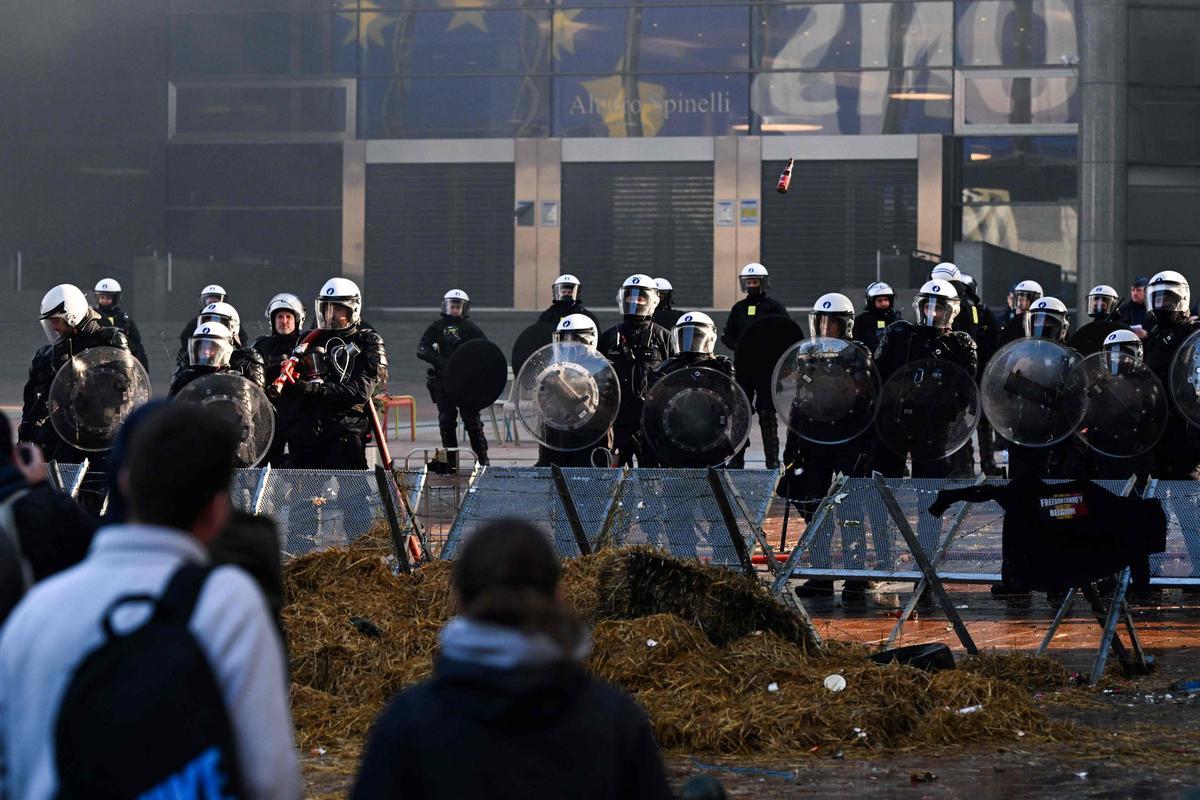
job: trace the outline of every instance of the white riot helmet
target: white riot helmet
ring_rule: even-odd
[[[1026,336],[1037,338],[1045,338],[1061,342],[1066,340],[1067,332],[1069,326],[1066,305],[1060,300],[1053,297],[1045,297],[1036,301],[1024,316],[1024,327]]]
[[[200,297],[201,305],[204,306],[217,302],[225,302],[227,295],[225,290],[222,286],[215,284],[208,284],[200,291]]]
[[[932,269],[930,275],[930,280],[961,281],[962,275],[958,267],[954,264],[950,262],[941,262]]]
[[[1167,270],[1153,275],[1146,288],[1146,307],[1161,321],[1186,318],[1190,313],[1190,288],[1187,279],[1177,271]]]
[[[336,277],[328,280],[322,287],[314,303],[318,329],[326,330],[344,330],[361,322],[361,293],[357,284],[346,278]],[[334,314],[339,306],[348,310],[348,318],[344,323],[335,318]]]
[[[300,330],[305,322],[306,316],[304,305],[298,296],[290,293],[281,293],[276,295],[269,301],[266,312],[266,317],[269,322],[274,334],[274,320],[277,312],[291,312],[296,319],[296,329]]]
[[[849,339],[852,335],[855,314],[852,302],[848,297],[839,293],[828,293],[818,298],[809,315],[809,333],[811,338],[824,337],[842,339]]]
[[[890,303],[889,308],[895,303],[895,293],[891,286],[885,282],[877,281],[868,285],[865,292],[865,308],[868,310],[874,310],[874,303],[876,298],[885,297],[889,299]]]
[[[640,317],[647,318],[652,316],[659,303],[659,295],[654,279],[644,274],[634,274],[625,279],[617,296],[618,310],[625,317]]]
[[[1031,280],[1023,280],[1014,285],[1012,292],[1014,310],[1018,313],[1025,313],[1035,302],[1043,297],[1043,289],[1038,282]]]
[[[553,295],[552,300],[555,302],[570,297],[576,302],[580,302],[581,284],[578,278],[570,274],[562,274],[556,278],[553,284],[552,291]]]
[[[87,317],[90,311],[90,307],[84,294],[78,287],[70,284],[61,284],[54,287],[45,294],[41,302],[39,319],[50,343],[54,344],[66,338],[64,334],[54,330],[51,319],[60,319],[70,328],[77,328]]]
[[[230,329],[219,322],[210,321],[198,324],[189,341],[189,362],[192,366],[220,368],[228,367],[234,347],[233,341],[234,335]]]
[[[960,302],[957,291],[948,281],[938,279],[928,281],[921,286],[913,301],[913,307],[917,316],[916,324],[949,330],[960,309]]]
[[[120,296],[122,288],[119,282],[111,278],[104,278],[97,283],[94,288],[94,295],[99,305],[101,295],[107,295],[110,299],[110,306],[117,306],[120,301]]]
[[[465,291],[457,289],[453,289],[445,292],[441,306],[441,313],[446,316],[466,317],[469,311],[470,305],[470,299]],[[451,313],[457,310],[457,314]]]
[[[215,322],[227,327],[235,339],[240,335],[240,318],[237,311],[230,304],[223,302],[216,302],[204,307],[197,319],[198,325],[208,322]]]
[[[598,339],[598,332],[594,321],[585,314],[571,314],[560,319],[552,336],[552,341],[556,343],[567,342],[579,342],[595,349]]]
[[[761,263],[753,262],[744,266],[739,274],[739,285],[743,293],[748,294],[765,294],[767,286],[769,273],[766,268]],[[753,292],[747,285],[748,279],[757,279],[758,283]]]
[[[1106,355],[1106,361],[1112,374],[1118,374],[1121,361],[1118,355],[1123,354],[1139,361],[1143,359],[1143,346],[1140,340],[1131,330],[1121,329],[1111,332],[1103,341],[1101,349]]]
[[[960,271],[958,280],[962,283],[973,293],[977,293],[977,284],[975,278],[971,275]]]
[[[670,281],[664,278],[655,278],[654,281],[659,293],[660,305],[669,309],[673,292],[673,286]]]
[[[681,353],[686,352],[713,354],[717,338],[716,325],[710,317],[702,312],[695,311],[686,313],[676,322],[672,332],[677,351]]]
[[[1098,319],[1105,319],[1113,314],[1116,308],[1119,296],[1113,287],[1106,285],[1097,285],[1090,290],[1087,296],[1089,316]]]

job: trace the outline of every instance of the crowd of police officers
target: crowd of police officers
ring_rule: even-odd
[[[904,319],[886,282],[867,286],[861,311],[844,294],[824,294],[814,303],[808,319],[808,335],[853,341],[884,382],[908,364],[925,359],[952,362],[978,381],[990,357],[1004,344],[1024,337],[1047,338],[1085,355],[1110,350],[1143,361],[1166,386],[1174,351],[1200,324],[1191,313],[1188,281],[1172,270],[1135,282],[1131,301],[1124,304],[1111,286],[1095,286],[1087,296],[1089,322],[1070,332],[1066,305],[1027,279],[1010,288],[1007,308],[998,316],[979,299],[973,279],[948,262],[935,266],[913,300],[914,320]],[[275,436],[267,459],[271,464],[314,469],[364,469],[372,427],[369,405],[387,380],[387,360],[382,337],[362,320],[360,289],[349,279],[331,278],[312,301],[316,319],[308,323],[305,303],[295,294],[276,294],[265,309],[271,332],[247,343],[229,294],[219,285],[208,285],[200,292],[198,316],[184,327],[170,390],[172,397],[203,376],[230,372],[266,391],[275,412]],[[671,282],[639,274],[625,279],[617,294],[621,322],[601,332],[594,314],[583,305],[581,281],[571,275],[559,275],[552,287],[552,303],[537,320],[554,327],[553,342],[581,342],[607,359],[619,382],[620,402],[606,439],[583,454],[541,447],[539,464],[671,466],[644,441],[643,403],[655,384],[677,371],[704,367],[728,376],[740,386],[758,419],[767,468],[780,468],[780,442],[769,374],[735,374],[734,362],[713,352],[718,339],[735,353],[747,332],[764,317],[789,317],[785,305],[769,294],[769,272],[761,263],[742,267],[738,277],[743,298],[733,305],[722,331],[706,313],[673,309]],[[35,353],[24,395],[20,439],[41,445],[48,459],[77,462],[84,456],[61,439],[49,423],[48,392],[57,372],[71,357],[99,346],[128,350],[144,367],[148,361],[136,325],[120,307],[121,285],[107,277],[94,286],[95,307],[75,285],[56,285],[43,298],[39,317],[50,342]],[[1068,440],[1051,448],[1029,448],[995,439],[985,417],[977,433],[979,467],[985,474],[1000,474],[995,450],[1008,450],[1010,476],[1103,477],[1132,466],[1137,472],[1175,479],[1195,477],[1200,463],[1200,431],[1173,412],[1166,433],[1151,452],[1130,463],[1113,463]],[[870,429],[844,443],[822,446],[789,432],[782,454],[786,468],[780,492],[802,504],[821,498],[833,473],[958,477],[974,475],[976,456],[972,445],[932,460],[916,460],[883,446]],[[459,417],[479,463],[488,464],[488,445],[477,407],[463,407],[445,385],[446,368],[461,345],[487,336],[470,317],[470,297],[455,288],[445,293],[438,318],[422,335],[415,355],[429,364],[427,386],[437,409],[442,446],[456,448]],[[745,445],[727,461],[733,467],[743,466]]]

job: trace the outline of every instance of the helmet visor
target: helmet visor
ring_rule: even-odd
[[[466,302],[461,299],[455,298],[447,298],[443,300],[441,310],[442,314],[448,316],[461,317],[465,312]]]
[[[227,340],[209,338],[195,337],[190,340],[189,347],[189,362],[192,366],[213,367],[228,367],[232,351],[232,343]]]
[[[1038,338],[1044,338],[1058,341],[1065,338],[1066,324],[1062,317],[1056,312],[1035,310],[1027,313],[1025,323],[1026,334],[1031,337]]]
[[[811,338],[821,337],[843,339],[850,337],[852,330],[852,318],[842,314],[820,314],[814,313],[809,316],[809,329]]]
[[[119,293],[113,292],[96,292],[95,296],[98,305],[102,307],[110,307],[116,305],[119,299]]]
[[[325,330],[339,330],[349,327],[353,320],[353,309],[345,303],[337,301],[318,299],[315,307],[318,328]]]
[[[917,317],[916,324],[926,326],[938,328],[946,328],[950,327],[958,310],[958,302],[949,298],[925,295],[918,295],[914,300],[913,306]]]
[[[1105,365],[1111,375],[1117,376],[1123,373],[1123,367],[1129,367],[1129,360],[1142,361],[1143,349],[1141,343],[1124,342],[1103,347]]]
[[[1111,315],[1114,309],[1116,303],[1115,299],[1107,296],[1096,295],[1089,298],[1089,315],[1093,317],[1105,317]]]
[[[579,286],[574,284],[566,283],[562,283],[553,285],[553,299],[555,302],[567,299],[578,299],[578,294]]]
[[[65,319],[61,317],[52,317],[40,320],[41,325],[48,340],[51,344],[56,344],[66,338],[68,329]]]
[[[218,302],[224,302],[224,294],[209,293],[201,296],[201,301],[202,305],[207,305]]]
[[[740,287],[743,293],[750,294],[761,294],[765,289],[766,278],[762,276],[741,276],[739,279]]]
[[[691,352],[709,354],[713,353],[717,337],[714,329],[703,325],[684,325],[674,329],[673,334],[678,352]]]
[[[571,331],[557,331],[552,334],[552,339],[554,343],[571,342],[576,342],[584,344],[595,349],[597,341],[597,332],[594,330],[573,330]]]
[[[647,317],[651,315],[656,304],[657,292],[637,287],[628,287],[623,290],[620,308],[622,315],[629,316]]]
[[[1020,290],[1013,292],[1013,307],[1019,313],[1024,313],[1031,307],[1032,303],[1041,298],[1041,296],[1038,292]]]
[[[1183,313],[1187,311],[1185,298],[1179,287],[1173,284],[1162,284],[1148,288],[1148,306],[1156,313]]]

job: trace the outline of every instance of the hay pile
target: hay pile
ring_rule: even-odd
[[[1025,687],[1049,681],[1049,668],[1039,662],[1033,679],[1002,657],[980,658],[971,669],[932,675],[896,664],[882,667],[867,661],[865,648],[835,644],[818,655],[792,614],[774,602],[755,581],[725,570],[679,561],[647,549],[607,551],[567,563],[563,578],[563,594],[580,615],[594,624],[595,646],[588,664],[595,674],[631,692],[648,711],[662,747],[697,753],[727,754],[804,752],[814,748],[879,750],[929,744],[943,745],[1022,737],[1056,739],[1071,735],[1070,727],[1051,722],[1034,707]],[[430,675],[440,629],[448,617],[450,563],[434,563],[409,576],[392,576],[382,549],[358,546],[312,554],[290,562],[285,571],[287,602],[283,612],[292,656],[292,700],[299,744],[304,748],[358,746],[380,709],[395,692]],[[846,677],[847,689],[836,694],[823,687],[824,678],[833,672]],[[351,624],[351,617],[368,620],[381,634],[376,637]]]

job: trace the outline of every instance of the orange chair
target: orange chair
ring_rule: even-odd
[[[389,413],[392,408],[400,408],[407,406],[410,412],[410,440],[415,442],[415,397],[407,395],[399,396],[383,395],[381,397],[383,412],[382,426],[386,435]],[[400,439],[401,422],[398,412],[395,421],[395,438]]]

